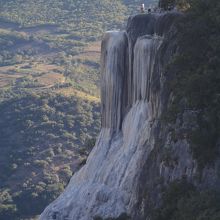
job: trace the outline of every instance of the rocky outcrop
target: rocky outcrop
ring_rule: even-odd
[[[60,220],[136,220],[149,219],[152,209],[160,204],[161,191],[162,187],[176,179],[180,179],[184,176],[190,181],[200,186],[214,186],[219,184],[219,178],[213,174],[214,169],[206,169],[198,182],[198,173],[197,163],[192,157],[188,143],[184,136],[174,141],[171,139],[170,125],[163,123],[161,117],[169,104],[171,93],[167,83],[170,77],[166,70],[166,65],[179,50],[175,40],[175,28],[174,24],[180,15],[174,12],[163,14],[147,14],[139,15],[129,18],[126,32],[107,32],[103,38],[101,60],[102,83],[101,90],[102,120],[102,128],[96,144],[85,165],[72,178],[64,193],[56,200],[46,208],[40,217],[41,220],[55,219]],[[177,132],[182,133],[181,128],[191,126],[189,117],[193,117],[193,113],[187,112],[183,123],[178,121],[173,125]],[[206,175],[212,175],[212,183],[206,179]]]

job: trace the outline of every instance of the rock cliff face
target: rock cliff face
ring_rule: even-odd
[[[107,32],[103,38],[101,59],[102,85],[101,89],[102,121],[102,128],[95,146],[83,168],[73,176],[68,186],[63,194],[49,206],[45,210],[39,219],[48,220],[52,219],[63,220],[142,220],[150,219],[151,209],[159,204],[160,200],[162,187],[176,179],[180,179],[184,176],[199,187],[216,187],[219,183],[219,177],[215,176],[214,168],[206,169],[200,174],[196,162],[192,157],[188,143],[184,136],[174,142],[171,137],[170,125],[162,122],[161,117],[169,104],[172,94],[167,85],[170,76],[166,71],[166,66],[174,54],[179,52],[175,39],[175,29],[174,24],[180,15],[176,13],[167,13],[165,14],[147,14],[139,15],[129,18],[126,32]],[[188,126],[192,126],[190,118],[193,114],[186,111],[182,125],[173,125],[175,129],[179,129],[179,133]],[[181,123],[177,120],[176,124]]]

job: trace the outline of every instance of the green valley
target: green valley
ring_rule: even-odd
[[[28,220],[37,218],[44,208],[62,192],[72,176],[86,161],[88,155],[95,143],[100,127],[100,106],[99,83],[100,78],[99,67],[101,37],[106,30],[123,28],[128,16],[139,12],[140,1],[120,0],[95,0],[91,1],[81,0],[0,0],[0,151],[0,220]],[[150,1],[152,4],[158,1]]]

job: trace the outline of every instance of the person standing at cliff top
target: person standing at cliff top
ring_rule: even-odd
[[[145,13],[145,4],[142,4],[140,8],[141,12],[141,13]],[[148,13],[151,13],[152,11],[152,7],[150,6],[147,10]]]
[[[142,4],[140,9],[142,14],[143,13],[145,12],[145,4]]]

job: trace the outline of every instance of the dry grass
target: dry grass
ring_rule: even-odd
[[[34,76],[38,81],[38,82],[44,86],[49,87],[47,86],[52,86],[57,83],[64,83],[66,78],[62,75],[63,69],[62,67],[55,65],[34,62],[32,63],[24,63],[15,65],[7,66],[0,67],[0,88],[11,85],[12,82],[17,79],[26,76]],[[37,72],[38,75],[39,73],[39,76],[35,76]],[[29,68],[26,68],[28,64]]]
[[[101,41],[97,41],[97,42],[92,43],[88,45],[85,49],[85,51],[92,52],[100,53],[101,47]]]
[[[101,42],[99,41],[97,42],[95,42],[90,44],[86,47],[84,49],[82,53],[76,56],[73,56],[76,58],[85,59],[96,62],[99,62],[100,58],[101,50]]]
[[[75,96],[83,99],[86,100],[93,102],[99,103],[100,102],[100,98],[95,96],[90,95],[86,93],[75,89],[71,87],[69,88],[63,88],[56,90],[57,93],[67,96]]]
[[[5,76],[5,74],[1,74],[0,72],[0,88],[6,87],[12,84],[17,78],[22,77],[21,75],[9,75]]]
[[[37,77],[39,83],[46,86],[53,86],[55,84],[59,83],[63,83],[65,82],[65,78],[62,74],[56,73],[47,73],[39,77]]]
[[[26,37],[28,37],[28,34],[26,32],[20,31],[15,31],[11,29],[6,29],[0,28],[0,34],[7,35],[16,35]]]
[[[50,88],[57,84],[61,84],[65,83],[65,78],[62,73],[63,72],[63,68],[59,66],[55,65],[41,63],[37,62],[32,62],[34,63],[27,63],[19,64],[12,66],[8,66],[0,67],[0,88],[3,88],[11,85],[17,79],[26,76],[33,76],[38,82],[41,86],[42,89],[49,88]],[[100,102],[100,97],[94,96],[82,91],[80,91],[76,89],[71,87],[66,87],[68,88],[63,88],[52,90],[56,93],[58,93],[67,96],[76,96],[85,100],[96,102]],[[89,48],[92,50],[93,46]]]
[[[47,72],[54,71],[52,72],[57,71],[61,71],[62,73],[63,69],[63,68],[59,66],[51,64],[41,63],[35,63],[32,68],[33,71],[43,72]]]

